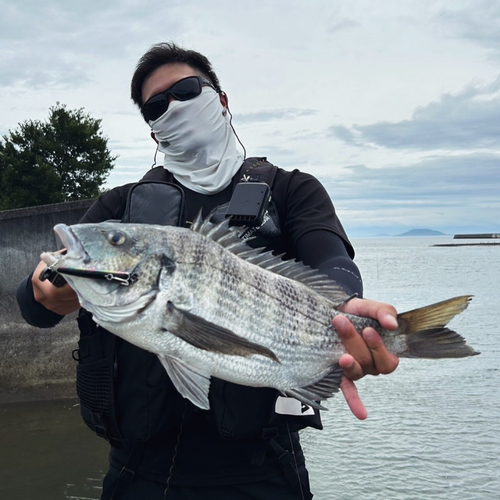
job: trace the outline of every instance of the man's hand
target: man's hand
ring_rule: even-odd
[[[58,288],[49,281],[40,281],[39,276],[47,265],[41,261],[33,273],[32,280],[33,289],[35,300],[51,311],[61,315],[65,315],[75,311],[80,307],[76,293],[71,288],[68,284]]]
[[[352,412],[357,418],[362,420],[367,417],[367,413],[357,391],[354,381],[359,379],[368,374],[375,375],[392,373],[397,367],[400,360],[387,350],[379,334],[372,328],[365,328],[361,337],[346,317],[342,316],[336,316],[333,321],[334,327],[338,333],[348,353],[343,355],[339,361],[339,365],[344,371],[344,377],[340,386],[348,405]],[[342,312],[375,319],[386,329],[393,330],[397,329],[397,312],[391,305],[363,299],[352,299],[342,307]]]

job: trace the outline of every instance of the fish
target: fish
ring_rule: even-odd
[[[340,285],[319,272],[297,261],[261,248],[253,248],[242,238],[243,230],[231,225],[228,220],[215,224],[200,214],[189,228],[182,227],[108,222],[72,225],[58,224],[53,229],[66,249],[64,253],[45,252],[40,256],[50,269],[63,275],[76,293],[82,307],[90,312],[98,325],[136,346],[156,354],[179,393],[201,409],[208,410],[211,377],[247,386],[275,388],[283,395],[294,398],[316,409],[327,410],[322,402],[338,392],[343,373],[337,362],[346,351],[331,322],[340,313],[349,319],[360,334],[369,325],[377,330],[390,351],[400,357],[435,358],[453,358],[479,355],[461,335],[445,327],[451,319],[466,309],[471,299],[467,294],[397,315],[398,327],[395,331],[386,330],[374,319],[343,313],[342,307],[350,298]]]

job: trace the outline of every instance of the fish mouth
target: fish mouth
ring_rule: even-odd
[[[70,227],[64,224],[57,224],[54,228],[54,232],[59,238],[66,251],[65,253],[55,252],[45,252],[41,254],[41,258],[46,264],[54,269],[56,269],[69,260],[89,262],[90,258],[82,244]]]
[[[129,286],[137,281],[138,275],[133,270],[129,272],[101,270],[88,266],[92,260],[82,243],[71,227],[64,224],[59,224],[54,227],[54,231],[61,241],[66,250],[62,252],[45,252],[41,254],[41,258],[48,267],[62,274],[67,278],[70,276],[101,281],[111,282],[115,285]],[[106,292],[109,293],[109,287]]]

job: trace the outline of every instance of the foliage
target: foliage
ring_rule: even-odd
[[[69,110],[58,102],[50,111],[48,120],[44,122],[37,120],[28,120],[20,124],[16,130],[10,132],[0,140],[0,210],[98,197],[101,187],[113,166],[116,159],[107,148],[107,139],[103,135],[101,129],[101,120],[93,118],[82,109]]]

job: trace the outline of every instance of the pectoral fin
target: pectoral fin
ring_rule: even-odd
[[[172,358],[166,356],[158,355],[160,361],[164,367],[177,390],[182,396],[189,400],[195,405],[207,411],[210,407],[208,396],[210,385],[210,377],[195,371],[181,362]]]
[[[168,303],[168,310],[171,324],[168,327],[168,331],[195,347],[199,349],[230,355],[247,357],[253,355],[260,355],[265,356],[279,363],[279,361],[275,354],[268,348],[252,342],[244,338],[239,336],[227,329],[207,321],[204,319],[186,311],[176,308],[174,304]]]

